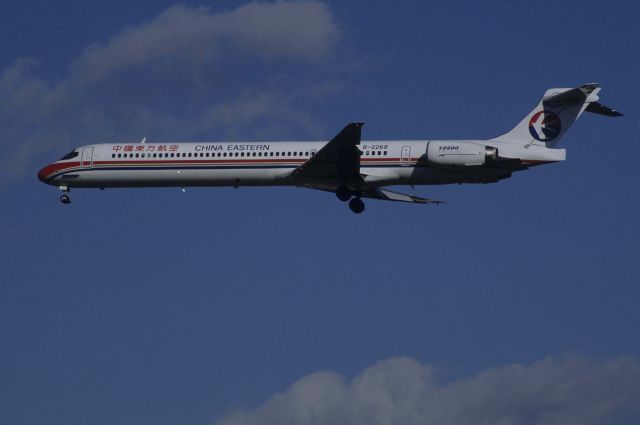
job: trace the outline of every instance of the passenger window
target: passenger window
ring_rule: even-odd
[[[307,152],[305,152],[305,156],[308,156],[310,154]]]
[[[293,155],[294,157],[297,156],[297,152],[293,152]]]

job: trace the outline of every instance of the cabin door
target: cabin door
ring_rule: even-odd
[[[401,152],[401,166],[409,166],[411,163],[411,147],[409,146],[403,146]]]
[[[87,147],[89,148],[84,148],[82,152],[81,163],[81,167],[84,168],[89,168],[93,165],[92,164],[93,147]]]

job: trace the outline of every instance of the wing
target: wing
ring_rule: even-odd
[[[361,129],[364,124],[363,122],[355,122],[349,124],[337,135],[332,139],[313,156],[293,171],[291,175],[296,178],[309,179],[336,179],[345,182],[360,178],[360,152],[357,146],[360,144],[361,134]]]
[[[358,147],[361,140],[361,129],[364,124],[363,122],[354,122],[349,124],[312,157],[293,171],[290,176],[306,180],[299,186],[332,192],[336,192],[337,186],[348,182],[361,187],[366,185],[360,173],[360,157],[361,153]],[[403,202],[427,204],[428,203],[439,204],[444,202],[400,193],[378,188],[358,190],[358,196],[374,199]],[[332,180],[339,183],[321,184],[313,181],[318,179],[325,180]]]
[[[361,196],[364,197],[374,199],[384,200],[402,202],[426,204],[439,204],[446,203],[443,201],[435,200],[396,192],[384,189],[378,188],[371,188],[373,189],[368,189],[361,192]]]

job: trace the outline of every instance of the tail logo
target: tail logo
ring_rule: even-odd
[[[546,142],[551,141],[560,135],[562,127],[560,118],[552,112],[543,110],[538,112],[533,115],[529,122],[529,130],[532,137],[539,141]]]

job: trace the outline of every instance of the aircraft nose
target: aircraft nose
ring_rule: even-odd
[[[45,183],[47,183],[47,177],[53,173],[54,169],[54,168],[52,164],[48,164],[41,169],[40,170],[37,175],[39,180]]]

